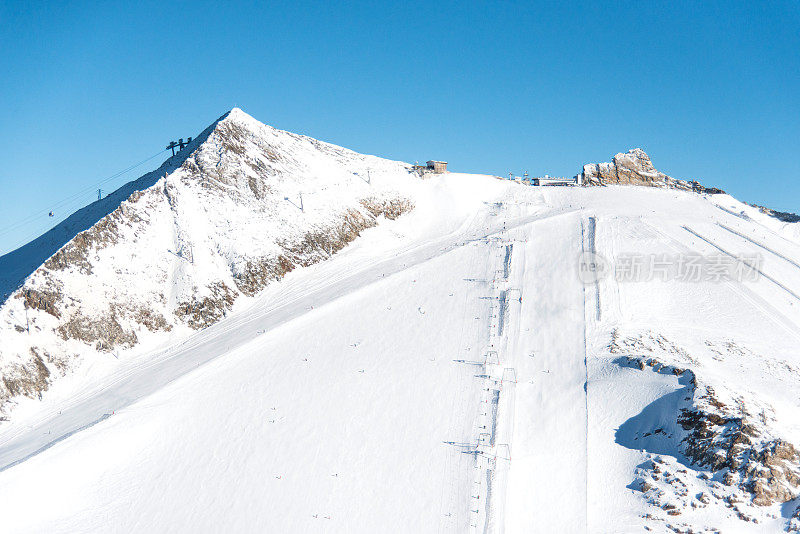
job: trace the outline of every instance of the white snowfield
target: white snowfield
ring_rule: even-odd
[[[329,260],[293,271],[251,299],[241,302],[221,321],[168,348],[122,356],[115,366],[97,367],[55,383],[42,400],[23,402],[0,430],[0,531],[19,533],[131,532],[598,533],[657,532],[781,532],[791,527],[798,500],[754,505],[746,491],[722,481],[726,471],[694,463],[686,454],[679,411],[702,403],[700,387],[710,387],[716,402],[752,421],[761,440],[779,439],[800,445],[800,238],[795,225],[781,224],[727,197],[642,187],[546,188],[524,186],[486,176],[449,173],[402,188],[417,207],[394,221],[383,220]],[[640,276],[633,281],[579,277],[579,256],[595,252],[620,272],[631,257],[671,259],[670,270],[684,256],[760,257],[756,280],[691,281]]]

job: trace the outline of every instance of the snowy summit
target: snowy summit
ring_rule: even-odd
[[[794,216],[744,204],[718,189],[664,175],[640,148],[615,155],[611,162],[585,164],[574,179],[512,180],[451,172],[383,159],[269,127],[233,108],[158,168],[70,216],[52,230],[0,260],[0,514],[7,532],[565,532],[783,532],[800,530],[800,221]]]

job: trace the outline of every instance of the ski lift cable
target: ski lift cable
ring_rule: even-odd
[[[86,195],[71,198],[60,202],[61,208],[58,210],[65,215],[54,214],[54,218],[41,215],[23,224],[16,224],[18,234],[24,231],[27,235],[22,238],[17,237],[12,246],[8,247],[0,251],[0,255],[10,252],[51,230],[56,227],[67,219],[74,213],[93,201],[87,199]],[[41,219],[52,220],[45,228],[42,227],[44,223]],[[9,233],[9,230],[0,234],[0,235]],[[24,228],[28,228],[27,232]]]
[[[18,221],[5,228],[0,230],[0,236],[4,235],[36,221],[49,215],[50,212],[75,202],[82,196],[113,180],[161,155],[167,149],[163,149],[153,155],[107,177],[98,182],[55,203],[48,207]]]
[[[17,239],[12,247],[4,251],[0,251],[0,255],[10,252],[28,243],[32,240],[54,228],[60,224],[76,211],[87,205],[86,197],[79,197],[61,206],[61,211],[67,215],[55,217],[52,224],[48,225],[47,229],[42,229],[39,220],[44,218],[49,219],[50,217],[41,216],[20,227],[18,231],[23,231],[25,227],[36,227],[28,233],[23,239]]]
[[[157,153],[123,170],[113,174],[97,183],[61,200],[45,209],[23,219],[14,225],[0,231],[0,236],[27,223],[41,217],[46,214],[69,203],[95,189],[100,185],[106,184],[108,182],[153,159],[167,150],[162,150]]]
[[[24,228],[29,228],[24,238],[18,238],[9,246],[0,251],[0,256],[9,253],[30,242],[36,238],[48,232],[60,224],[70,216],[66,216],[55,219],[52,224],[43,229],[42,224],[38,219],[34,220],[19,228],[19,232],[24,231]],[[86,202],[84,198],[79,198],[71,203],[66,205],[62,210],[70,214],[85,206]],[[35,229],[30,230],[30,226]]]

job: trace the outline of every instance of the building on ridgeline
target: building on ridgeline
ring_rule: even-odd
[[[411,169],[419,174],[422,175],[429,173],[436,174],[443,174],[447,172],[447,162],[430,160],[424,165],[414,164]]]

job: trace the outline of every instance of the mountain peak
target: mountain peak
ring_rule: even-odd
[[[133,348],[145,339],[159,340],[212,325],[224,317],[240,297],[251,297],[295,268],[323,261],[384,219],[392,219],[414,207],[405,192],[418,179],[404,163],[363,155],[340,147],[266,126],[236,107],[212,123],[188,145],[158,168],[73,214],[50,232],[0,259],[0,333],[4,341],[0,355],[0,417],[15,395],[37,395],[47,388],[51,380],[105,353]],[[38,354],[51,355],[47,363],[41,363]],[[31,328],[41,333],[29,336]]]
[[[255,124],[264,126],[262,123],[238,107],[234,107],[220,117],[217,122],[231,122]]]
[[[224,115],[232,118],[245,117],[256,120],[251,116],[238,107],[233,107]]]

